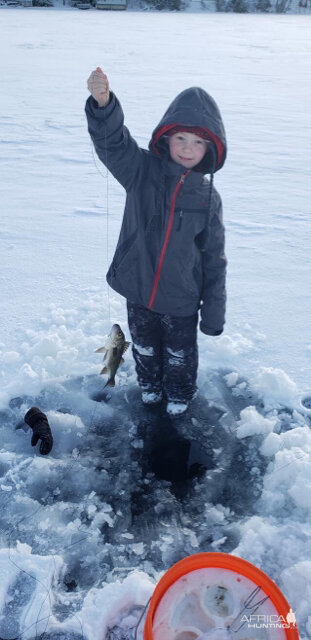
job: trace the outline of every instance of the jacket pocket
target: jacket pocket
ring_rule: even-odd
[[[107,275],[107,279],[110,285],[117,291],[126,298],[137,297],[137,292],[140,280],[138,262],[139,255],[136,247],[132,245],[126,253],[117,267],[112,263]]]
[[[195,220],[192,221],[194,222],[198,220],[202,221],[204,219],[200,217],[206,215],[206,209],[190,208],[183,207],[182,209],[180,208],[175,208],[175,216],[177,220],[176,231],[180,231],[182,227],[183,223],[184,220],[190,216],[195,216]],[[197,214],[200,214],[198,219]]]
[[[116,251],[114,256],[112,265],[114,270],[118,270],[123,264],[135,243],[137,236],[137,230],[135,230],[128,238],[117,247]]]

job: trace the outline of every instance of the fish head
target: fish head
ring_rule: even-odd
[[[124,343],[125,339],[124,333],[118,324],[114,324],[111,329],[109,336],[114,344],[120,344]]]

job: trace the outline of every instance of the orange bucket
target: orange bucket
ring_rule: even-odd
[[[240,637],[234,632],[232,637],[224,626],[222,636],[221,631],[207,632],[201,627],[200,632],[196,632],[188,625],[186,630],[178,631],[175,624],[172,634],[165,632],[165,624],[159,627],[156,618],[162,615],[160,606],[162,601],[162,613],[164,607],[164,596],[168,602],[169,593],[177,593],[176,589],[186,589],[186,582],[197,576],[207,575],[211,572],[199,570],[214,570],[214,575],[226,576],[229,581],[234,581],[233,597],[239,591],[241,583],[247,584],[248,592],[252,598],[242,601],[249,606],[240,608],[239,614],[245,629],[246,622],[255,622],[257,617],[259,622],[271,620],[278,624],[277,631],[271,638],[283,638],[287,640],[299,640],[299,636],[295,622],[295,617],[285,597],[274,582],[261,570],[243,559],[224,553],[204,552],[187,557],[173,565],[162,577],[156,587],[150,602],[144,628],[144,640],[170,640],[169,636],[174,640],[184,639],[203,640],[210,638],[236,638]],[[270,612],[270,616],[262,615],[261,602],[266,602]],[[182,607],[182,601],[179,607],[182,611],[182,616],[187,607]],[[224,594],[224,586],[215,588],[222,589]],[[254,637],[250,631],[250,638]],[[191,576],[192,572],[197,572]],[[270,637],[266,635],[262,637]]]

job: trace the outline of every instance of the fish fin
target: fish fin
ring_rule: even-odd
[[[104,387],[104,388],[108,386],[113,387],[115,387],[115,379],[113,378],[109,378],[107,382]]]
[[[100,373],[100,375],[108,373],[108,370],[106,366],[104,367],[103,368]]]
[[[103,346],[103,347],[97,349],[93,352],[98,353],[107,352],[107,348]]]
[[[126,341],[123,348],[123,353],[125,353],[125,352],[128,348],[130,346],[131,342]]]
[[[125,361],[123,357],[121,357],[120,364],[123,364]]]

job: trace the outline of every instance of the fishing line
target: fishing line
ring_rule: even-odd
[[[304,453],[294,458],[296,459],[292,461],[284,464],[279,467],[278,467],[270,472],[271,473],[267,472],[267,477],[273,476],[283,469],[295,463],[296,461],[301,460],[305,458],[310,458],[310,454],[308,453]],[[284,443],[282,443],[282,447],[278,450],[281,451],[291,451],[291,449],[286,449]],[[275,455],[277,454],[274,454],[274,461],[275,459]]]
[[[134,639],[134,640],[138,640],[138,630],[141,623],[145,615],[149,605],[151,601],[151,597],[150,597],[142,611],[141,615],[139,618],[135,628]]]
[[[0,637],[0,640],[17,640],[23,636],[32,626],[36,625],[43,620],[47,619],[47,623],[44,632],[40,635],[41,639],[45,634],[51,614],[52,605],[51,604],[51,587],[47,588],[36,576],[34,576],[18,565],[12,558],[11,553],[12,547],[11,542],[13,534],[17,529],[19,530],[21,523],[35,516],[46,504],[42,503],[35,511],[27,516],[23,516],[20,520],[11,530],[9,534],[8,547],[8,555],[10,563],[22,573],[30,577],[43,587],[46,591],[46,597],[42,602],[38,613],[37,620],[31,625],[18,634],[14,639],[4,639]],[[106,206],[106,258],[107,268],[109,265],[109,174],[107,164],[108,155],[107,144],[107,127],[105,121],[104,126],[105,160],[106,170],[105,174],[101,171],[96,162],[94,145],[91,142],[92,156],[95,167],[98,172],[105,180],[106,190],[105,194]],[[49,613],[46,617],[39,619],[40,613],[48,597],[49,603]],[[93,426],[97,407],[97,403],[94,408],[88,428],[85,437],[87,436]],[[73,456],[71,464],[64,469],[60,482],[64,479],[65,475],[70,471],[77,459]],[[61,549],[67,549],[82,542],[93,533],[82,532],[85,533],[83,538]],[[109,322],[111,322],[110,301],[110,288],[107,282],[108,316]],[[52,555],[54,563],[54,567],[56,571],[55,555],[58,551],[54,551]],[[35,637],[38,638],[37,632]],[[82,636],[83,634],[83,626],[82,628]],[[86,499],[85,504],[88,504]]]
[[[92,157],[94,165],[97,171],[105,180],[105,197],[106,219],[106,264],[107,270],[109,267],[109,173],[107,164],[108,160],[107,137],[107,126],[105,120],[104,125],[104,134],[105,156],[105,163],[106,171],[107,172],[103,173],[98,165],[96,160],[97,156],[95,148],[93,142],[91,142]],[[109,323],[111,322],[110,301],[110,287],[107,281],[107,289],[108,311],[108,315]]]
[[[31,624],[14,638],[0,638],[0,640],[19,640],[28,630],[34,626],[37,627],[38,623],[47,620],[45,629],[44,630],[40,637],[42,638],[44,636],[51,614],[51,598],[50,589],[47,589],[45,584],[35,576],[19,566],[11,557],[11,537],[13,533],[14,528],[12,528],[11,533],[9,537],[9,559],[12,565],[18,569],[22,573],[28,576],[43,587],[44,590],[46,590],[46,595],[44,599],[41,604],[37,617],[36,621]],[[49,611],[48,615],[40,619],[39,620],[40,613],[45,602],[48,597],[49,603]],[[23,520],[34,515],[42,508],[41,504],[40,507],[32,514],[26,518],[21,518],[23,519],[17,524],[17,528]],[[55,559],[53,555],[54,569],[56,568]],[[26,616],[31,606],[31,603],[26,614]],[[36,631],[36,639],[39,637]]]
[[[107,130],[106,119],[105,121],[105,133],[104,137],[105,141],[105,155],[106,177],[106,253],[107,269],[109,266],[109,182],[108,159],[107,135]],[[108,311],[109,324],[111,323],[110,314],[110,288],[108,282],[107,283]]]

